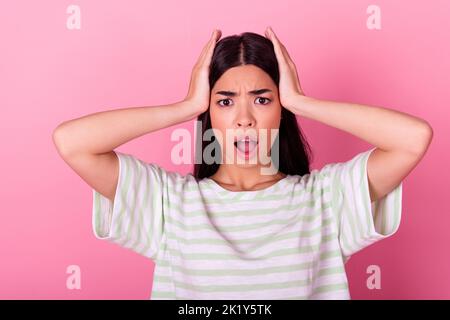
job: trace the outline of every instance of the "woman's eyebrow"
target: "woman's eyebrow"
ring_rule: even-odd
[[[265,88],[264,89],[260,89],[254,90],[249,91],[248,94],[253,95],[259,95],[268,92],[272,92],[272,90]],[[215,95],[216,94],[218,94],[226,96],[232,97],[237,95],[237,93],[232,91],[216,91]]]

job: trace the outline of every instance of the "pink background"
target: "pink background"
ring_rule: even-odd
[[[352,299],[450,299],[450,212],[448,208],[449,155],[450,83],[450,2],[446,0],[422,1],[361,0],[283,1],[113,1],[48,1],[10,1],[3,3],[0,12],[0,47],[1,154],[0,293],[0,299],[148,299],[152,285],[153,262],[131,251],[95,238],[91,226],[92,190],[58,155],[52,141],[52,131],[61,122],[95,112],[123,107],[167,104],[182,100],[187,92],[191,69],[214,27],[220,27],[224,36],[250,31],[264,35],[265,26],[271,25],[286,46],[297,65],[301,83],[306,94],[315,98],[383,106],[422,117],[434,127],[434,140],[425,158],[404,181],[402,223],[395,235],[356,254],[346,266]],[[344,161],[371,147],[368,143],[337,129],[303,118],[298,120],[315,152],[312,168],[320,168],[326,163]],[[170,163],[170,134],[177,126],[193,130],[193,121],[146,135],[116,149],[133,154],[149,162],[157,162],[167,169],[187,173],[192,165],[177,166]],[[81,290],[66,289],[66,268],[73,264],[81,267]],[[71,3],[81,7],[81,30],[66,29],[67,8]],[[366,268],[373,263],[381,267],[381,290],[368,290]],[[368,30],[366,9],[371,3],[381,7],[381,30]]]

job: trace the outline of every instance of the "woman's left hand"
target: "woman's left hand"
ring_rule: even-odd
[[[298,96],[304,96],[298,77],[296,67],[293,61],[290,57],[285,47],[279,40],[271,28],[272,27],[268,27],[265,32],[266,37],[271,40],[274,46],[274,49],[278,63],[280,77],[279,86],[279,92],[280,102],[282,106],[294,112],[294,105]]]

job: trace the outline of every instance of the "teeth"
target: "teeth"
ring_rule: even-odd
[[[253,142],[257,143],[257,141],[258,140],[249,138],[245,138],[237,141],[240,142]]]
[[[236,142],[236,146],[240,151],[244,152],[248,151],[249,152],[253,151],[256,147],[257,143],[256,141],[248,140],[241,140]]]

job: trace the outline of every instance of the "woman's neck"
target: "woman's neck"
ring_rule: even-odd
[[[211,176],[209,178],[225,188],[234,191],[253,191],[266,188],[276,183],[280,180],[286,177],[286,174],[278,171],[271,175],[261,174],[261,166],[255,166],[246,168],[233,165],[227,165],[221,164],[217,172]]]

